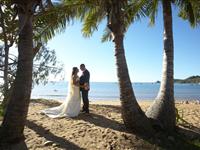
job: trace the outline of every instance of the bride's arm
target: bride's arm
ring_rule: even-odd
[[[85,86],[81,85],[80,84],[77,76],[73,76],[73,84],[75,85],[83,88]]]
[[[84,88],[87,86],[86,84],[82,85],[81,86],[78,79],[80,79],[76,76],[73,76],[73,84],[79,87]]]
[[[79,81],[77,81],[77,77],[75,76],[73,76],[72,80],[73,78],[73,84],[77,86],[79,86]]]

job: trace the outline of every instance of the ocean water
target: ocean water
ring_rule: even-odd
[[[31,99],[32,98],[41,98],[59,100],[63,100],[67,97],[68,89],[68,83],[63,81],[61,82],[51,82],[45,85],[35,85],[32,91]],[[93,100],[115,100],[119,99],[119,90],[118,83],[110,82],[92,82],[90,85],[89,99],[92,101]],[[175,95],[175,99],[178,100],[200,100],[200,84],[175,84],[174,87]],[[158,92],[160,85],[159,83],[135,83],[133,84],[132,84],[137,100],[154,100]]]

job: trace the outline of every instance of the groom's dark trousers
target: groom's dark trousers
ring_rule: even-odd
[[[81,94],[82,94],[83,104],[83,111],[86,111],[84,112],[89,113],[89,102],[88,95],[89,89],[87,90],[83,89],[85,88],[80,88]],[[80,85],[84,85],[84,83],[85,83],[89,84],[90,74],[88,70],[85,70],[81,76],[80,79]]]
[[[86,111],[84,112],[89,113],[89,103],[88,94],[88,90],[84,90],[80,91],[82,92],[83,106],[83,111]]]

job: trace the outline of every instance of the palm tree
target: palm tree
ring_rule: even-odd
[[[24,141],[24,137],[23,132],[26,120],[30,98],[32,82],[33,58],[37,50],[37,48],[33,50],[33,16],[36,8],[39,4],[41,8],[43,4],[40,0],[13,0],[12,3],[16,5],[17,10],[18,14],[19,32],[18,51],[18,58],[17,71],[11,95],[8,101],[9,101],[0,130],[0,149],[4,149],[4,147],[1,147],[3,145],[9,146],[12,150],[12,145],[15,143],[20,143],[19,145],[23,147],[13,148],[16,149],[27,149]],[[57,24],[53,21],[53,25],[60,25],[63,27],[63,24],[66,25],[66,22],[71,19],[69,16],[64,15],[64,16],[60,15],[60,10],[58,14],[57,13],[58,20]],[[39,27],[41,27],[40,25],[44,23],[48,26],[48,22],[51,18],[48,20],[38,20]],[[47,7],[52,6],[51,0],[47,0]],[[40,15],[44,12],[40,12],[40,11],[35,14]],[[54,31],[50,30],[50,31],[51,35],[54,34]],[[42,40],[46,39],[39,36],[39,38]],[[10,146],[9,143],[13,143]],[[46,10],[41,10],[46,12]],[[46,36],[50,35],[49,33]],[[69,10],[69,6],[67,9]],[[39,33],[34,33],[37,34]]]
[[[105,18],[107,18],[107,28],[112,35],[112,38],[115,45],[115,57],[116,61],[117,73],[119,83],[120,93],[120,97],[122,112],[122,118],[126,126],[136,132],[142,132],[147,134],[152,133],[152,129],[149,121],[145,114],[142,110],[138,104],[133,90],[131,81],[129,75],[128,68],[125,55],[124,44],[124,36],[126,31],[128,27],[139,13],[142,13],[142,10],[138,10],[140,4],[142,3],[136,3],[134,0],[132,3],[129,1],[124,1],[113,0],[109,1],[105,1],[97,2],[95,5],[93,1],[94,6],[88,9],[83,19],[84,23],[83,30],[84,35],[87,36],[91,35],[93,31],[97,28],[98,24]],[[109,36],[107,36],[107,34],[105,38]],[[137,8],[136,5],[137,4]]]
[[[109,21],[107,26],[110,30],[112,33],[113,37],[113,41],[115,45],[115,57],[116,61],[117,73],[119,83],[120,93],[120,98],[122,109],[122,117],[124,122],[127,127],[133,129],[131,130],[138,131],[149,132],[151,131],[151,127],[149,123],[149,121],[142,110],[138,104],[135,96],[134,93],[129,75],[128,68],[126,61],[124,45],[124,35],[126,31],[126,23],[125,18],[126,16],[125,12],[125,8],[127,5],[128,1],[121,1],[113,0],[109,7],[108,12],[107,10],[108,15],[107,16]]]
[[[17,69],[16,78],[14,82],[13,88],[9,101],[0,132],[1,132],[0,136],[0,140],[1,144],[8,143],[16,143],[20,141],[23,141],[24,137],[23,132],[26,120],[30,98],[32,83],[32,77],[33,55],[33,31],[32,26],[33,12],[39,1],[35,0],[23,1],[16,1],[16,0],[13,2],[17,5],[19,22],[19,28],[18,57],[18,62]]]
[[[133,1],[124,0],[126,1],[110,0],[75,0],[73,1],[69,0],[65,0],[62,5],[53,8],[41,16],[40,17],[47,22],[50,22],[50,27],[45,29],[45,36],[42,36],[42,38],[48,39],[54,36],[55,32],[65,28],[65,24],[57,21],[60,19],[70,15],[72,18],[78,18],[83,22],[83,26],[82,31],[84,36],[87,37],[91,36],[93,32],[97,29],[101,21],[107,19],[106,33],[110,32],[113,36],[113,41],[115,45],[115,54],[117,70],[117,74],[119,82],[120,93],[120,97],[122,109],[122,117],[126,127],[131,128],[133,131],[146,133],[152,133],[152,129],[149,121],[145,114],[140,107],[137,102],[134,93],[129,75],[126,60],[123,39],[124,41],[124,35],[128,27],[136,17],[143,16],[143,8],[139,6],[143,3],[135,3],[138,1],[131,0]],[[53,22],[48,20],[52,15],[56,18]],[[108,39],[109,35],[105,33],[103,40]],[[139,7],[141,10],[139,11]]]
[[[162,0],[161,3],[162,3],[163,11],[164,30],[163,35],[163,42],[164,46],[163,55],[162,77],[162,78],[160,87],[159,92],[154,102],[147,111],[146,114],[147,116],[155,121],[156,121],[156,125],[158,125],[163,128],[169,131],[173,131],[175,127],[176,123],[175,105],[174,98],[174,51],[173,30],[172,15],[172,11],[171,4],[174,3],[178,6],[180,7],[180,14],[184,14],[188,16],[189,16],[189,20],[193,25],[195,22],[195,18],[193,9],[193,5],[187,0],[174,0]],[[154,23],[155,17],[159,4],[159,0],[151,0],[146,2],[147,6],[147,7],[152,23]]]

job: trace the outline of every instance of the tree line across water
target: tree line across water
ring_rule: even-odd
[[[174,82],[177,83],[200,83],[200,76],[196,75],[198,76],[192,76],[185,79],[174,79]]]

